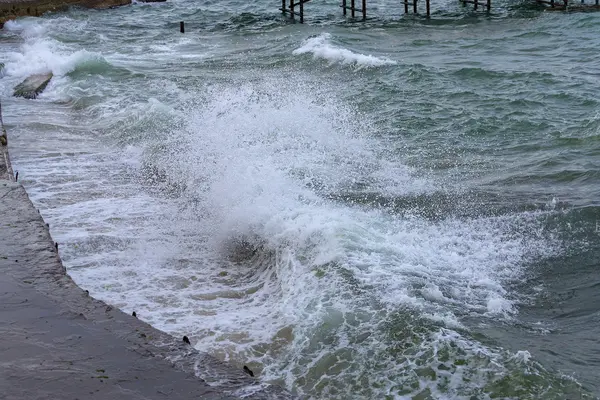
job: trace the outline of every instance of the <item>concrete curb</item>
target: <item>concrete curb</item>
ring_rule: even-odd
[[[8,152],[8,138],[6,130],[5,130],[2,118],[2,106],[0,102],[0,167],[0,179],[5,179],[11,181],[15,180]]]

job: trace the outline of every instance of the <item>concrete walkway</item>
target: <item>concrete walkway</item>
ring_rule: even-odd
[[[250,399],[271,399],[290,398],[282,389],[265,387],[236,368],[226,365],[207,355],[198,352],[178,338],[174,338],[123,312],[91,297],[74,283],[66,273],[45,223],[29,199],[25,189],[13,179],[6,146],[0,145],[0,397],[5,400],[38,399],[66,400],[71,399],[220,399],[240,398],[241,393],[252,394],[244,397]],[[195,376],[194,370],[215,372],[211,385]]]

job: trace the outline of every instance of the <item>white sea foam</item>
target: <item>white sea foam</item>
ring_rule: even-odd
[[[19,33],[22,37],[26,38],[35,37],[42,37],[47,31],[45,25],[40,23],[36,18],[24,18],[17,21],[15,20],[11,20],[7,21],[4,25],[4,29],[10,32]]]
[[[324,33],[320,35],[305,40],[301,47],[293,51],[293,55],[311,54],[316,58],[326,59],[332,64],[337,63],[345,65],[350,64],[360,67],[378,67],[388,65],[395,65],[396,61],[390,59],[385,57],[379,57],[357,53],[347,49],[331,44],[331,34]]]
[[[434,394],[440,389],[437,381],[414,375],[417,363],[448,379],[450,389],[481,386],[485,373],[500,371],[500,353],[465,336],[462,317],[509,318],[517,311],[510,283],[521,278],[528,258],[550,250],[546,241],[523,234],[520,225],[535,227],[536,216],[526,214],[487,218],[429,220],[366,204],[361,197],[372,193],[399,196],[434,193],[435,183],[416,177],[397,153],[391,159],[368,119],[334,97],[328,87],[298,86],[294,92],[282,90],[283,82],[269,78],[260,82],[204,88],[192,109],[176,110],[154,99],[126,110],[118,101],[108,104],[106,118],[129,119],[124,125],[141,125],[143,133],[121,154],[122,160],[98,154],[48,157],[39,165],[34,156],[25,170],[39,178],[40,189],[31,191],[37,202],[58,199],[49,213],[53,234],[61,244],[61,254],[78,283],[96,295],[171,333],[190,335],[197,348],[234,363],[247,364],[265,380],[281,380],[298,393],[320,398],[378,398],[414,384],[412,396],[427,388]],[[50,46],[50,54],[37,59],[32,49],[25,51],[15,64],[54,65],[57,75],[69,70],[74,52],[38,38],[27,46]],[[331,45],[325,34],[320,43],[305,43],[306,51],[333,62],[383,66],[386,60],[356,54]],[[142,175],[145,165],[152,165],[164,186],[175,182],[181,192],[174,197],[149,195],[132,177]],[[55,147],[66,153],[80,140],[66,140]],[[459,363],[438,357],[438,352],[449,352]],[[405,354],[399,346],[405,339],[412,347]],[[175,120],[164,131],[165,115]],[[89,145],[88,152],[97,153],[99,148]]]
[[[80,50],[71,53],[69,50],[64,51],[52,40],[37,39],[33,41],[24,43],[21,47],[21,52],[15,52],[8,55],[5,67],[6,75],[12,77],[17,77],[22,78],[33,74],[51,71],[57,77],[63,76],[71,72],[80,65],[89,62],[106,62],[101,54]]]
[[[75,30],[82,29],[82,22],[69,22],[73,20],[63,20],[49,21],[31,18],[26,18],[18,21],[8,21],[5,27],[9,31],[18,33],[22,37],[23,42],[17,51],[8,52],[1,57],[5,65],[3,72],[4,78],[8,84],[3,86],[7,94],[11,93],[11,88],[23,79],[33,74],[52,72],[54,77],[40,97],[61,100],[69,97],[63,92],[67,90],[68,80],[65,75],[86,64],[109,64],[101,54],[83,49],[76,49],[53,38],[47,34],[48,24],[53,23],[58,24],[68,24],[70,29]]]
[[[547,245],[543,242],[530,241],[514,232],[515,219],[535,221],[535,216],[512,216],[466,220],[447,219],[437,222],[415,217],[405,217],[351,203],[328,200],[328,195],[353,189],[358,182],[366,186],[365,192],[386,190],[393,181],[397,193],[412,193],[411,181],[418,182],[401,163],[382,160],[370,125],[353,118],[353,110],[307,86],[293,94],[279,92],[276,81],[259,86],[245,85],[238,89],[218,88],[206,94],[198,109],[192,112],[186,129],[173,135],[167,146],[173,149],[156,161],[170,166],[170,175],[184,180],[194,201],[199,205],[196,233],[207,239],[200,247],[213,267],[196,271],[206,285],[178,291],[178,307],[194,299],[193,310],[203,316],[201,327],[194,323],[196,316],[178,312],[177,325],[166,322],[167,314],[152,321],[165,330],[183,325],[198,338],[198,348],[234,362],[252,363],[268,379],[286,379],[292,388],[299,375],[306,379],[317,370],[337,369],[327,358],[331,351],[343,359],[348,344],[364,337],[352,358],[358,363],[385,340],[381,325],[405,308],[416,311],[420,318],[451,328],[461,328],[460,317],[467,314],[485,317],[509,316],[516,311],[507,284],[521,276],[523,263]],[[244,253],[243,246],[253,248],[244,264],[226,262],[231,254]],[[337,376],[343,381],[355,379],[362,373],[359,367]],[[390,358],[388,368],[398,374],[406,368]],[[330,334],[337,337],[333,348],[322,344]],[[385,345],[378,356],[385,357]],[[422,181],[416,188],[428,187]],[[290,328],[294,334],[283,334]],[[218,276],[224,270],[226,278]]]
[[[522,275],[522,263],[546,243],[527,240],[513,231],[515,217],[431,221],[418,217],[406,217],[356,202],[330,199],[339,192],[380,192],[392,185],[397,193],[431,192],[427,182],[413,177],[400,160],[384,159],[372,126],[334,98],[308,85],[293,93],[281,92],[277,81],[205,90],[195,109],[188,110],[183,128],[175,124],[171,133],[144,137],[142,149],[127,147],[122,166],[110,157],[105,164],[93,157],[77,157],[81,170],[68,165],[69,158],[48,159],[40,169],[28,166],[29,173],[57,180],[64,173],[64,183],[53,185],[68,202],[52,209],[50,217],[54,235],[63,245],[61,252],[72,274],[81,286],[168,332],[190,335],[198,348],[235,364],[248,364],[266,380],[283,380],[298,393],[334,399],[348,390],[366,397],[395,392],[397,384],[414,382],[412,363],[423,362],[435,369],[442,362],[425,355],[438,348],[455,351],[447,342],[458,342],[462,360],[500,357],[497,353],[461,336],[461,316],[508,317],[515,311],[508,284]],[[121,187],[126,168],[137,168],[147,163],[166,168],[167,180],[186,186],[183,198],[153,198],[128,183]],[[395,358],[389,355],[390,335],[400,327],[420,340],[418,353]],[[463,374],[475,386],[482,384],[461,366],[450,377],[458,388]],[[437,382],[418,378],[415,393],[426,387],[436,393]],[[375,358],[381,367],[375,374],[366,367]],[[167,113],[171,110],[153,101],[155,112]],[[428,333],[410,333],[415,326],[427,326]],[[33,190],[32,195],[40,199],[53,193]],[[89,190],[101,193],[100,198],[84,198]],[[90,182],[76,182],[76,176],[86,176]],[[490,360],[485,368],[496,368]]]

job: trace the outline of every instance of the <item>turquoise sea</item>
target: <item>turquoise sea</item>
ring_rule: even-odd
[[[336,0],[311,1],[305,5],[305,25],[281,16],[279,2],[169,0],[165,3],[137,4],[103,11],[78,9],[8,22],[0,32],[0,95],[13,166],[52,231],[69,274],[89,293],[176,336],[188,335],[195,347],[239,368],[247,364],[262,383],[282,386],[305,399],[590,399],[600,396],[600,96],[600,12],[550,12],[530,1],[494,0],[490,14],[452,0],[432,0],[432,18],[404,13],[401,4],[387,0],[370,0],[368,21],[345,19]],[[12,88],[30,74],[51,70],[55,75],[45,91],[36,101],[12,97]],[[198,366],[197,374],[219,386],[218,372]],[[186,34],[179,33],[179,21],[186,21]]]

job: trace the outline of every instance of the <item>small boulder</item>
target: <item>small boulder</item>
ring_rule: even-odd
[[[35,99],[46,87],[52,78],[53,76],[52,72],[48,72],[48,73],[32,75],[27,78],[21,83],[14,88],[14,97],[23,97],[27,99]]]

